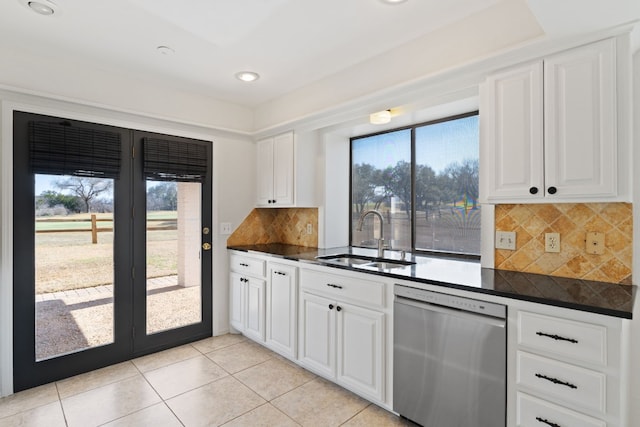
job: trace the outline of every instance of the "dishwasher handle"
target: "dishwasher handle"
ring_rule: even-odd
[[[408,306],[454,316],[468,320],[483,323],[492,326],[503,328],[506,326],[506,320],[503,318],[495,317],[483,314],[479,314],[472,312],[459,309],[451,308],[427,302],[418,301],[402,297],[396,295],[395,300],[395,304]]]

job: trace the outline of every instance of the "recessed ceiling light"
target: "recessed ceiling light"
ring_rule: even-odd
[[[174,54],[175,52],[176,51],[172,48],[168,46],[161,45],[156,48],[159,53],[169,56]]]
[[[53,8],[41,2],[33,1],[28,1],[27,4],[30,9],[35,12],[42,15],[53,15],[55,11],[54,10]]]
[[[393,5],[402,3],[406,1],[407,0],[380,0],[384,3]]]
[[[235,74],[235,77],[240,80],[246,82],[252,82],[256,80],[260,77],[258,73],[250,71],[242,71]]]

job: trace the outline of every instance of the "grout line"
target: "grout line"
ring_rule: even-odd
[[[67,418],[65,409],[64,408],[58,387],[58,383],[57,380],[54,384],[58,398],[58,403],[60,406],[65,424],[67,427],[69,424]]]

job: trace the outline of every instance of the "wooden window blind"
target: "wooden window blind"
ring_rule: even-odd
[[[59,123],[32,121],[28,123],[28,129],[30,149],[30,165],[34,174],[69,175],[118,179],[120,174],[121,160],[121,137],[119,133],[73,126],[68,122]]]
[[[183,141],[178,142],[154,138],[144,138],[143,143],[144,169],[144,175],[148,180],[167,181],[200,182],[205,182],[207,171],[207,147],[202,143]]]

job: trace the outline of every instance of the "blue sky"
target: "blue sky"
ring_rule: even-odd
[[[478,121],[478,115],[416,128],[416,164],[428,165],[437,173],[441,172],[453,161],[460,161],[468,159],[478,159],[479,134]],[[402,160],[409,162],[411,157],[410,146],[411,130],[399,130],[353,141],[353,162],[357,164],[362,163],[367,163],[382,169],[391,166]]]

